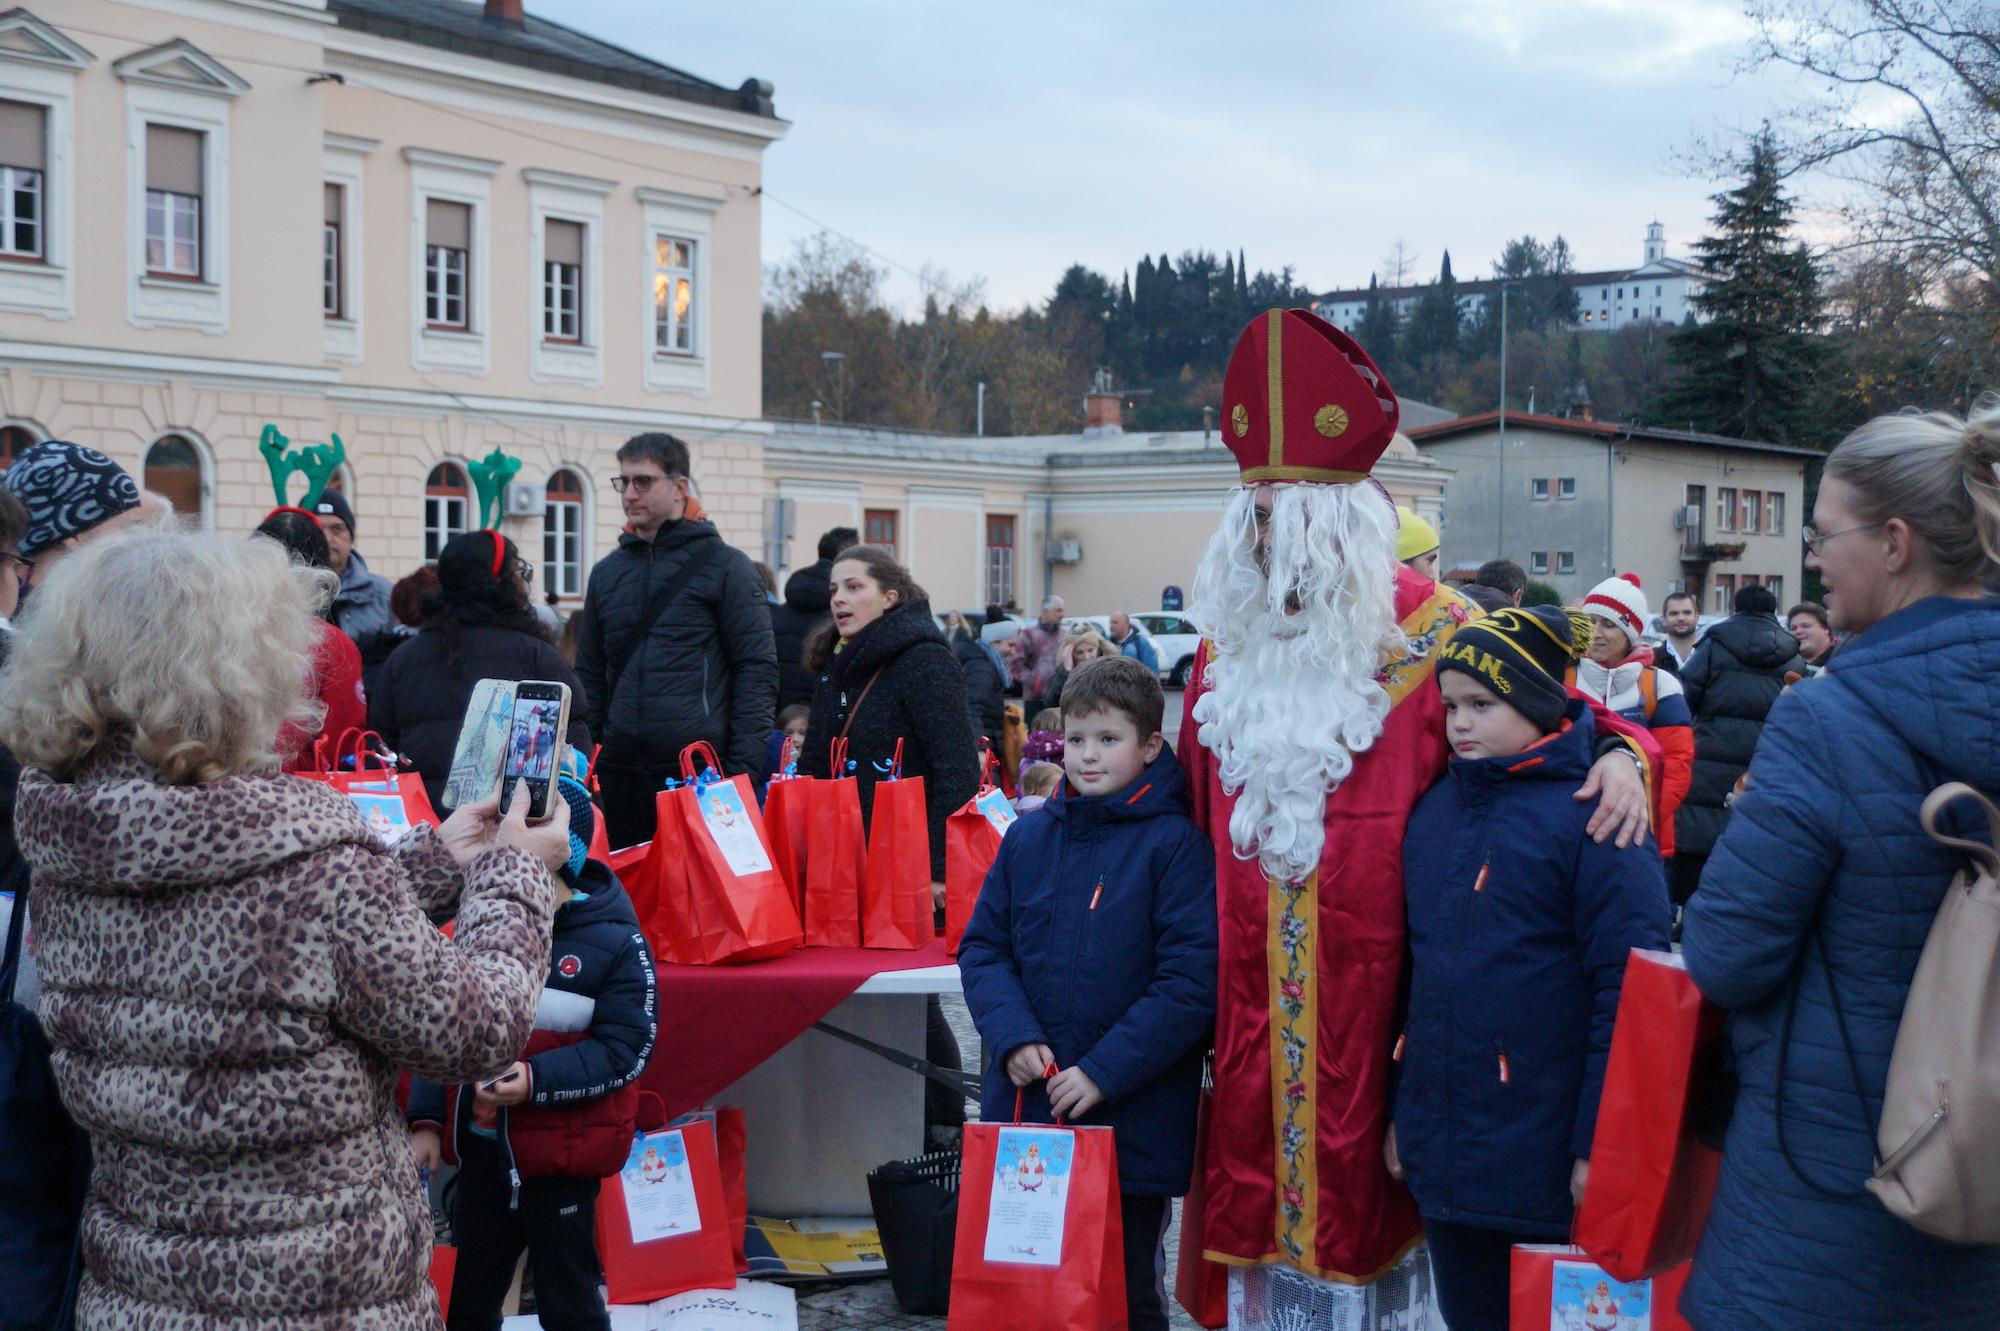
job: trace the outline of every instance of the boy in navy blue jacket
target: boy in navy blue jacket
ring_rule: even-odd
[[[1667,947],[1670,912],[1661,861],[1652,844],[1598,844],[1584,830],[1595,806],[1573,798],[1592,763],[1593,721],[1586,703],[1570,698],[1562,682],[1567,668],[1589,643],[1589,619],[1551,607],[1504,609],[1461,629],[1441,652],[1436,670],[1453,757],[1446,775],[1424,796],[1409,821],[1403,850],[1410,954],[1408,1016],[1398,1048],[1398,1088],[1385,1150],[1390,1173],[1406,1178],[1423,1218],[1442,1310],[1453,1331],[1507,1331],[1510,1246],[1567,1239],[1584,1182],[1628,950]]]
[[[1209,843],[1188,816],[1184,777],[1160,730],[1165,702],[1157,678],[1133,657],[1092,660],[1071,674],[1062,692],[1065,782],[1043,807],[1024,816],[1006,834],[961,944],[959,963],[967,1002],[988,1054],[981,1118],[1012,1122],[1016,1088],[1026,1088],[1023,1120],[1046,1124],[1053,1116],[1116,1129],[1129,1326],[1135,1331],[1165,1327],[1163,1238],[1173,1196],[1185,1194],[1191,1177],[1202,1058],[1213,1022],[1217,961],[1214,869]]]
[[[495,1331],[520,1252],[527,1249],[541,1325],[549,1331],[609,1331],[593,1231],[599,1180],[619,1172],[630,1151],[637,1111],[638,1082],[655,1042],[655,971],[630,901],[610,869],[586,856],[596,816],[577,761],[557,779],[570,813],[570,859],[558,876],[550,970],[522,1058],[492,1080],[449,1090],[420,1080],[413,1084],[407,1114],[418,1164],[434,1170],[442,1159],[460,1165],[452,1221],[458,1254],[449,1304],[448,1331]]]

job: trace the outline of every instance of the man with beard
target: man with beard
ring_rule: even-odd
[[[1309,312],[1270,310],[1241,335],[1224,377],[1224,435],[1242,475],[1196,575],[1192,614],[1207,636],[1187,693],[1183,749],[1196,819],[1217,847],[1220,961],[1213,1099],[1205,1149],[1204,1253],[1239,1270],[1243,1327],[1306,1318],[1309,1325],[1368,1325],[1421,1299],[1409,1278],[1421,1233],[1416,1209],[1381,1157],[1405,949],[1401,845],[1409,813],[1449,760],[1439,693],[1429,683],[1437,650],[1474,612],[1455,593],[1396,561],[1398,520],[1387,494],[1367,474],[1394,436],[1399,409],[1392,389],[1358,344]],[[1590,833],[1626,845],[1647,828],[1645,760],[1613,735],[1576,798],[1602,800]],[[1599,722],[1627,735],[1634,729],[1598,710]]]

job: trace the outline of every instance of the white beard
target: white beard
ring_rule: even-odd
[[[1216,756],[1222,788],[1236,798],[1229,831],[1235,852],[1283,882],[1300,881],[1318,867],[1325,841],[1325,803],[1382,732],[1391,705],[1376,677],[1384,660],[1407,650],[1394,611],[1396,512],[1379,488],[1363,485],[1289,484],[1275,487],[1267,574],[1257,562],[1253,488],[1237,489],[1196,574],[1191,615],[1210,640],[1204,694],[1193,710],[1200,742]]]

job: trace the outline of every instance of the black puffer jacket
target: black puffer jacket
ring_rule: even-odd
[[[829,746],[854,711],[847,738],[865,818],[870,815],[874,783],[892,758],[899,738],[904,741],[903,776],[925,778],[933,881],[943,881],[945,820],[978,791],[978,759],[966,705],[964,679],[955,657],[935,625],[927,602],[914,601],[895,607],[856,634],[837,652],[815,684],[808,733],[797,767],[800,775],[829,776]]]
[[[474,685],[482,679],[558,681],[569,686],[572,694],[568,743],[589,757],[592,732],[583,719],[581,688],[577,675],[551,643],[514,629],[490,625],[463,626],[458,629],[460,666],[455,674],[449,667],[449,648],[441,626],[429,626],[396,650],[382,668],[378,686],[368,693],[368,723],[393,749],[415,762],[434,810],[442,817],[448,812],[440,801]]]
[[[1708,631],[1681,673],[1682,687],[1694,719],[1696,753],[1691,787],[1678,813],[1675,830],[1677,855],[1706,856],[1711,852],[1727,820],[1726,798],[1748,767],[1770,709],[1782,691],[1786,672],[1805,673],[1797,639],[1768,613],[1734,614]]]
[[[785,583],[783,603],[771,607],[770,614],[779,674],[778,707],[811,702],[815,674],[803,665],[804,643],[811,630],[830,616],[831,559],[823,559],[794,573]]]
[[[578,640],[577,673],[584,682],[590,727],[603,743],[605,764],[648,771],[676,770],[681,749],[700,740],[713,745],[729,774],[760,772],[773,723],[778,675],[764,585],[745,553],[724,545],[713,523],[684,519],[666,524],[651,542],[627,531],[591,572]],[[688,560],[705,551],[709,563],[638,643],[652,598]],[[629,650],[621,677],[610,679],[610,665]]]
[[[982,735],[991,740],[996,752],[1002,736],[1005,703],[1004,678],[978,642],[969,637],[959,637],[950,644],[963,675],[968,705],[968,713],[976,741]]]

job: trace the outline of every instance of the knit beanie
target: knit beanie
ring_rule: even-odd
[[[590,844],[594,835],[597,813],[585,782],[587,768],[583,755],[574,748],[565,748],[562,769],[557,775],[557,790],[569,807],[569,857],[561,871],[566,882],[574,889],[587,859]]]
[[[1587,595],[1581,608],[1585,614],[1608,621],[1623,630],[1635,648],[1641,640],[1648,620],[1647,602],[1637,575],[1627,573],[1602,581]]]
[[[19,554],[31,558],[41,551],[83,533],[140,505],[139,487],[121,467],[96,449],[66,441],[48,440],[28,448],[9,467],[0,483],[20,500],[28,512],[29,526],[19,545]]]
[[[1400,506],[1396,509],[1400,522],[1397,539],[1396,560],[1401,563],[1425,555],[1440,548],[1440,539],[1434,528],[1413,510]]]
[[[312,507],[315,514],[322,517],[331,517],[343,523],[351,536],[357,532],[353,512],[348,500],[338,490],[326,489],[321,494]]]
[[[1439,651],[1436,673],[1454,670],[1470,675],[1548,734],[1561,727],[1569,696],[1564,681],[1568,667],[1586,650],[1590,638],[1589,617],[1556,607],[1540,606],[1531,608],[1504,608],[1460,628]]]

